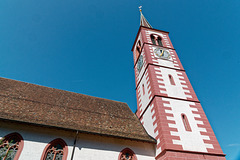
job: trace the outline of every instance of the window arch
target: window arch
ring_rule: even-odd
[[[163,46],[162,42],[162,38],[158,36],[157,41],[159,46]]]
[[[169,74],[169,76],[168,74],[169,80],[171,84],[171,85],[175,85],[174,79],[173,78],[171,74]]]
[[[151,40],[154,45],[156,45],[155,36],[153,35],[149,36],[151,37]]]
[[[163,46],[162,39],[160,36],[153,34],[151,35],[150,36],[151,40],[154,45]]]
[[[127,148],[124,149],[120,152],[118,160],[137,160],[137,158],[135,154],[131,149]]]
[[[22,151],[24,143],[22,136],[18,133],[14,132],[14,133],[9,134],[3,137],[0,141],[0,156],[1,160],[18,160],[19,157]]]
[[[181,117],[186,131],[192,131],[189,123],[186,115],[185,114],[181,114]]]
[[[141,44],[140,39],[137,44],[136,51],[137,49],[137,58],[141,53]]]
[[[60,139],[62,138],[58,138],[54,140],[49,143],[45,148],[42,155],[41,160],[65,160],[67,159],[68,149],[67,145],[64,140]]]

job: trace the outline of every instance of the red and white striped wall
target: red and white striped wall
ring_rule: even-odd
[[[208,120],[196,95],[186,74],[174,48],[170,40],[167,32],[157,30],[144,27],[140,27],[139,35],[140,35],[135,42],[135,45],[139,39],[143,45],[140,53],[143,57],[143,66],[140,72],[137,69],[137,64],[138,58],[134,49],[134,57],[137,101],[138,109],[136,113],[148,133],[157,140],[156,157],[157,160],[170,159],[174,160],[183,159],[209,159],[224,160],[225,157],[210,125]],[[161,46],[153,45],[150,37],[153,34],[162,38],[163,48],[169,51],[171,58],[167,59],[162,59],[154,56],[154,50]]]

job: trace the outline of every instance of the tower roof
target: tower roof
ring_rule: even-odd
[[[140,26],[149,27],[147,28],[152,28],[152,27],[148,21],[147,21],[142,12],[142,8],[141,10],[142,6],[139,7],[140,11]]]

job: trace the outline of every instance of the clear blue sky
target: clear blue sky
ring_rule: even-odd
[[[143,4],[143,13],[153,27],[170,32],[170,37],[198,97],[205,111],[223,150],[229,160],[240,160],[240,109],[239,105],[240,95],[240,74],[239,70],[240,62],[239,46],[240,42],[240,0],[182,0],[122,0],[118,1],[108,0],[42,0],[38,1],[26,0],[0,0],[0,76],[41,85],[90,95],[119,101],[126,102],[134,112],[136,108],[135,84],[131,48],[139,27],[139,15],[138,6]]]

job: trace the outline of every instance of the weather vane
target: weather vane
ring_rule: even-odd
[[[140,13],[142,10],[142,6],[139,6]]]

